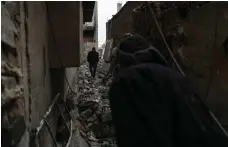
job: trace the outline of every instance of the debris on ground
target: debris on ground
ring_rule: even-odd
[[[108,86],[111,82],[110,78],[106,83],[102,83],[102,78],[105,76],[100,70],[102,66],[102,59],[98,64],[96,76],[95,78],[91,77],[88,67],[87,62],[80,66],[80,69],[78,83],[78,92],[77,96],[73,95],[73,94],[68,96],[68,107],[70,107],[70,112],[73,120],[76,124],[76,126],[79,130],[81,136],[85,139],[89,146],[95,147],[116,147],[116,141],[114,136],[115,132],[112,123],[111,110],[109,105],[108,92]]]

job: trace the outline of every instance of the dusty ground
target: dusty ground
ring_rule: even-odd
[[[98,65],[96,77],[92,78],[90,75],[87,63],[85,63],[80,67],[80,71],[78,85],[78,94],[69,95],[70,100],[69,100],[68,104],[70,107],[71,111],[70,111],[73,118],[74,124],[74,133],[71,145],[69,146],[85,147],[90,146],[95,147],[115,147],[116,145],[114,134],[114,129],[112,124],[111,111],[109,106],[109,102],[107,92],[108,94],[108,89],[111,79],[105,84],[101,84],[102,77],[105,77],[100,71],[102,64],[102,60]]]

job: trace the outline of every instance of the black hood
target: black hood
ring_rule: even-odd
[[[167,66],[167,62],[163,55],[155,48],[152,46],[149,47],[149,48],[137,51],[133,53],[129,53],[121,51],[122,50],[117,49],[116,53],[117,59],[120,64],[121,67],[127,67],[138,64],[147,63],[155,63],[160,64],[166,66]]]

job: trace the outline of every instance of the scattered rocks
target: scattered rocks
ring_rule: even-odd
[[[20,70],[21,69],[17,67],[12,65],[10,62],[6,61],[2,61],[1,66],[2,71],[1,72],[1,79],[2,83],[1,84],[2,94],[1,98],[2,102],[2,106],[6,104],[23,96],[23,86],[20,80],[22,78],[22,74]]]
[[[97,69],[97,73],[95,78],[91,77],[90,74],[87,63],[80,66],[80,69],[78,85],[79,93],[77,98],[74,98],[74,102],[76,103],[76,107],[74,111],[77,111],[78,115],[77,120],[80,125],[80,135],[84,138],[89,142],[90,146],[109,147],[116,147],[116,144],[114,136],[115,133],[114,128],[112,125],[111,109],[110,109],[108,97],[108,86],[111,80],[105,83],[107,84],[102,84],[102,79],[105,75],[101,72],[103,61],[101,60],[98,65]]]

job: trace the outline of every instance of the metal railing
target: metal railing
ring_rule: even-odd
[[[58,103],[57,103],[60,96],[59,92],[55,97],[45,114],[40,122],[38,126],[34,131],[34,137],[35,145],[36,147],[40,147],[39,139],[39,135],[43,127],[46,127],[54,143],[55,147],[58,147],[58,143],[57,142],[54,134],[52,130],[51,129],[50,123],[48,121],[48,115],[49,117],[55,106],[57,110],[60,114],[60,115],[64,122],[65,127],[66,127],[69,132],[70,135],[68,140],[67,143],[66,147],[69,147],[71,141],[72,135],[72,129],[73,131],[72,125],[72,121],[70,113],[65,103],[63,104],[65,109],[69,115],[70,119],[70,126],[68,126],[66,118],[65,118],[63,113],[60,108]]]

